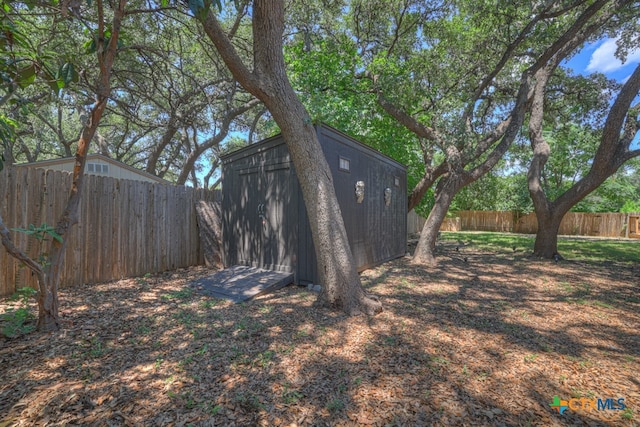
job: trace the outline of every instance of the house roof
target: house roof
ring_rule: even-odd
[[[127,170],[162,184],[171,184],[170,182],[147,172],[101,154],[87,154],[87,161],[95,160],[99,160]],[[75,157],[66,157],[64,158],[51,159],[28,163],[15,164],[16,167],[26,167],[45,168],[49,166],[71,163],[75,161]]]

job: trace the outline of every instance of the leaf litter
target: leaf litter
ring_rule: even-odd
[[[0,338],[0,425],[199,426],[281,425],[286,426],[494,425],[498,426],[637,425],[640,414],[640,313],[638,266],[544,261],[525,256],[465,250],[466,262],[453,253],[441,253],[438,268],[415,267],[404,257],[361,273],[364,286],[383,301],[384,311],[376,317],[350,317],[314,304],[317,295],[303,288],[288,287],[245,304],[235,304],[195,293],[187,283],[210,273],[205,268],[197,267],[138,278],[64,289],[60,294],[63,330],[50,334],[33,333],[14,339]],[[549,407],[555,395],[565,400],[623,398],[627,410],[593,410],[588,405],[559,414]],[[0,303],[0,313],[10,306],[10,301]]]

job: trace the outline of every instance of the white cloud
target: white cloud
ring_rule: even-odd
[[[636,49],[629,51],[626,61],[624,64],[617,58],[615,57],[616,45],[617,39],[608,39],[598,47],[593,53],[586,69],[590,72],[595,72],[610,73],[618,70],[629,64],[640,62],[640,49]]]

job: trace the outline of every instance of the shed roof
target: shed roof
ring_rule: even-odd
[[[337,129],[322,122],[318,122],[314,126],[318,135],[323,130],[338,134],[351,142],[370,154],[382,160],[393,163],[406,170],[406,165],[405,165],[372,147],[365,144],[359,141],[353,137]],[[232,157],[235,158],[242,158],[244,155],[256,150],[260,150],[261,146],[265,145],[274,140],[281,138],[282,134],[277,134],[273,136],[260,141],[224,154],[220,156],[221,160],[224,162]]]

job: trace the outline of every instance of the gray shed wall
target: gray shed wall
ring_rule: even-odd
[[[252,265],[279,271],[293,272],[295,283],[318,283],[317,264],[308,220],[299,184],[285,144],[281,136],[276,136],[230,154],[223,158],[223,248],[225,265]],[[337,197],[340,205],[352,252],[359,271],[406,254],[406,220],[407,194],[406,167],[326,125],[316,125],[318,137],[332,172]],[[365,195],[362,203],[356,203],[355,186],[357,181],[365,182]],[[389,207],[384,204],[384,188],[391,188],[391,201]],[[349,161],[350,171],[339,170],[340,157]]]

